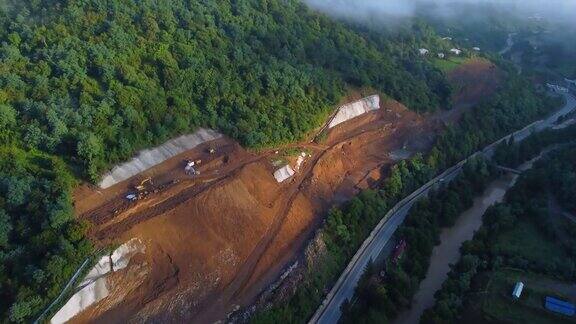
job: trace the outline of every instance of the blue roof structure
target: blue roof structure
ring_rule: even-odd
[[[576,312],[576,308],[573,304],[551,297],[546,297],[545,300],[545,308],[553,312],[559,313],[568,316],[573,316]]]

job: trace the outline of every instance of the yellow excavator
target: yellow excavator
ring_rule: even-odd
[[[149,192],[147,188],[147,185],[152,186],[152,182],[151,178],[147,178],[143,180],[138,184],[133,186],[134,193],[129,193],[126,197],[126,199],[133,202],[139,200],[143,198],[149,194]]]
[[[141,181],[139,184],[134,186],[134,190],[135,190],[140,193],[146,190],[146,185],[148,184],[152,185],[153,184],[151,179],[150,177]]]

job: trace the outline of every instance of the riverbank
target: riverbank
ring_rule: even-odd
[[[451,269],[449,265],[457,263],[461,255],[460,248],[463,243],[472,239],[475,233],[482,225],[482,218],[487,209],[493,205],[502,202],[509,189],[513,187],[519,176],[507,173],[490,183],[482,194],[474,199],[474,203],[472,207],[459,216],[454,226],[443,230],[440,236],[440,244],[434,248],[427,273],[425,278],[421,283],[418,291],[413,298],[412,307],[408,310],[400,314],[393,322],[395,324],[410,324],[419,322],[420,318],[425,310],[433,306],[435,302],[434,294],[441,288]],[[524,163],[517,168],[519,171],[524,172],[531,169],[536,161],[553,149],[552,147],[544,150],[536,157]]]
[[[434,304],[434,295],[436,291],[440,289],[450,270],[450,264],[457,262],[460,256],[460,247],[462,243],[472,238],[475,232],[482,224],[482,216],[487,209],[494,204],[502,201],[507,191],[513,183],[515,176],[506,175],[490,183],[482,195],[474,199],[474,203],[471,208],[460,215],[454,226],[443,230],[440,236],[441,244],[434,248],[430,264],[425,278],[421,283],[418,291],[414,297],[412,307],[408,310],[400,314],[393,323],[398,324],[408,324],[417,323],[422,313]]]
[[[421,318],[422,323],[543,323],[573,323],[575,319],[548,311],[543,301],[549,296],[575,304],[573,294],[567,293],[573,290],[576,277],[574,270],[576,240],[574,236],[576,226],[562,217],[555,217],[549,207],[550,197],[556,197],[563,206],[572,209],[573,187],[563,186],[576,169],[576,151],[574,145],[560,146],[544,156],[541,161],[535,163],[533,170],[523,173],[509,191],[504,202],[489,208],[483,217],[483,224],[471,240],[463,244],[462,257],[452,268],[440,291],[435,293],[435,306],[425,311]],[[512,298],[512,289],[517,282],[524,282],[524,288],[520,298]]]

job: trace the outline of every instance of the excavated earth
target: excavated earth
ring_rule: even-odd
[[[86,184],[75,191],[75,207],[78,215],[92,224],[89,235],[97,245],[121,244],[137,237],[145,246],[144,252],[133,257],[125,271],[115,272],[108,280],[109,295],[72,319],[75,323],[175,322],[212,323],[226,318],[228,314],[251,304],[303,251],[307,242],[313,235],[328,208],[349,199],[361,189],[378,186],[395,160],[390,153],[400,149],[411,154],[429,147],[442,123],[436,118],[426,118],[389,99],[382,99],[380,108],[332,128],[319,143],[308,141],[280,149],[258,152],[247,151],[231,139],[223,137],[176,156],[132,178],[103,190]],[[284,151],[307,152],[306,159],[293,177],[279,184],[273,176],[276,161],[282,158],[293,163],[294,156],[282,157]],[[124,197],[137,184],[148,178],[152,179],[147,195],[137,202],[128,202]],[[191,177],[182,171],[186,159],[201,160],[199,167],[200,175]],[[215,153],[209,153],[209,148],[215,148]]]

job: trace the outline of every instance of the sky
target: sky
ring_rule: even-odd
[[[503,11],[511,11],[511,7],[515,13],[521,15],[528,17],[532,17],[537,14],[545,19],[566,22],[572,22],[576,25],[576,0],[304,0],[310,7],[336,17],[354,19],[378,19],[379,16],[383,19],[393,17],[401,19],[413,16],[417,9],[418,4],[433,5],[435,6],[434,14],[440,16],[450,16],[454,14],[452,10],[454,3],[463,4],[469,4],[488,3]]]

